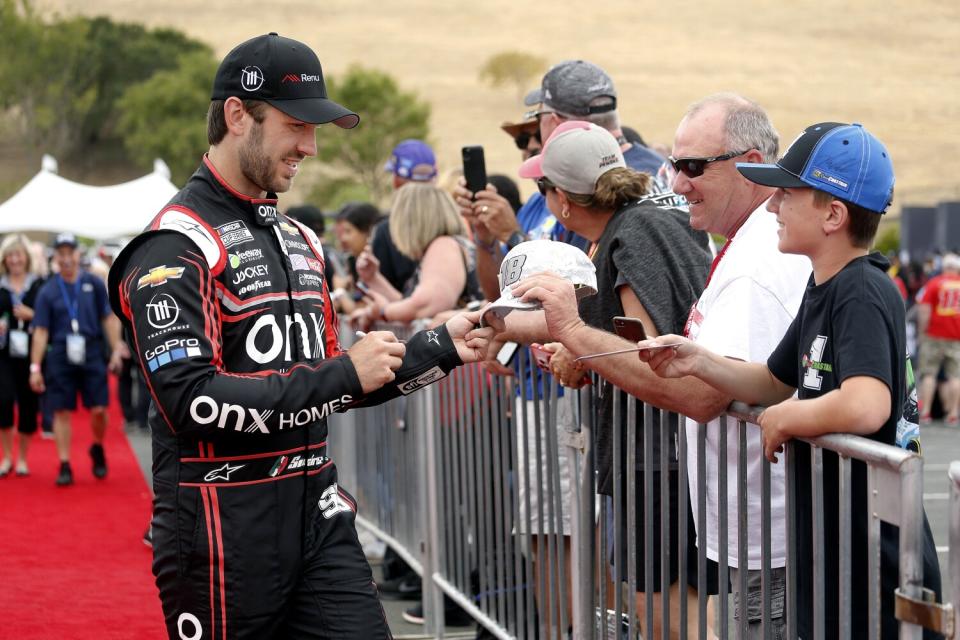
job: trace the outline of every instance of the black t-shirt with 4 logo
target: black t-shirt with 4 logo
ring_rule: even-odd
[[[780,381],[797,389],[799,400],[817,398],[840,388],[844,379],[866,375],[883,381],[891,391],[891,413],[884,425],[867,438],[889,445],[896,445],[896,429],[905,398],[905,313],[902,299],[886,272],[889,263],[878,253],[854,259],[832,278],[818,285],[811,278],[797,317],[767,362],[770,370]],[[798,619],[800,637],[813,636],[813,569],[814,541],[812,530],[811,446],[796,440],[794,444],[796,467],[796,508],[798,568]],[[852,532],[851,536],[852,626],[855,636],[868,628],[868,612],[873,606],[868,601],[868,538],[869,528],[867,470],[865,464],[854,460],[852,467]],[[833,539],[839,529],[839,497],[840,483],[837,454],[823,451],[823,475],[826,587],[825,597],[827,637],[835,635],[839,625],[838,562],[839,545]],[[881,522],[881,638],[898,638],[898,626],[894,614],[894,591],[898,584],[899,532],[896,526]],[[932,535],[924,514],[924,584],[940,593],[940,574]]]

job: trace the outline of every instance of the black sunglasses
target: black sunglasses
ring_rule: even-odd
[[[544,176],[537,179],[536,182],[539,191],[542,196],[546,196],[547,191],[550,190],[556,189],[556,187],[549,179]]]
[[[514,138],[517,148],[521,150],[527,150],[529,143],[532,138],[536,139],[539,144],[542,144],[541,135],[538,129],[534,134],[526,131],[522,131]]]
[[[668,160],[674,169],[690,178],[695,178],[703,175],[707,165],[711,163],[728,160],[743,155],[750,150],[727,153],[713,157],[689,158],[675,158],[669,155]]]

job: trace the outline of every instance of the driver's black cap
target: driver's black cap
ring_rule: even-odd
[[[234,48],[221,62],[215,77],[211,100],[224,100],[232,96],[247,100],[263,100],[289,116],[310,124],[321,124],[331,122],[342,128],[354,128],[359,122],[359,116],[328,98],[318,57],[306,44],[270,33],[246,41]]]

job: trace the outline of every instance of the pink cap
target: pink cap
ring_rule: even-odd
[[[519,172],[520,177],[534,179],[546,176],[555,185],[570,193],[589,195],[594,193],[599,177],[613,168],[626,167],[619,144],[609,131],[589,122],[572,120],[558,126],[547,140],[540,154],[530,158],[521,165]]]

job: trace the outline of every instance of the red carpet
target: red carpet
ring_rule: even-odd
[[[166,637],[158,595],[150,569],[152,552],[140,541],[150,518],[151,494],[123,431],[119,407],[114,403],[110,410],[110,420],[105,445],[109,473],[105,480],[96,480],[91,473],[89,415],[80,409],[74,416],[71,460],[76,483],[70,487],[57,487],[54,483],[58,467],[54,443],[35,434],[29,455],[30,477],[0,477],[0,638],[33,639],[157,639]]]

